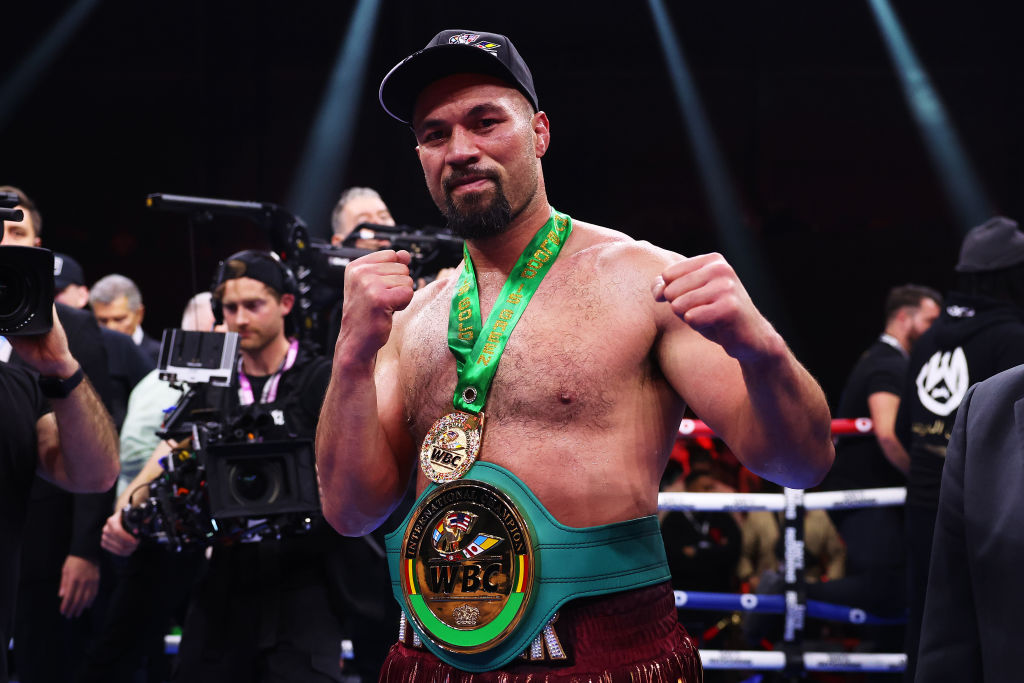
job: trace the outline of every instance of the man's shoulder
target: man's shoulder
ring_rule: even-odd
[[[1024,364],[1001,372],[978,383],[974,389],[974,402],[982,401],[984,402],[995,401],[999,402],[1014,401],[1024,396]]]
[[[603,269],[627,269],[634,272],[639,271],[651,273],[659,272],[667,265],[683,257],[642,240],[637,240],[620,231],[586,222],[574,220],[570,256],[575,259],[593,259],[596,267]]]

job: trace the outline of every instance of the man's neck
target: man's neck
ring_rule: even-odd
[[[265,376],[275,373],[282,365],[288,352],[291,342],[285,335],[281,334],[265,346],[258,350],[241,352],[243,370],[247,375],[256,376]]]
[[[506,231],[497,236],[467,241],[474,268],[477,273],[498,271],[508,276],[517,260],[535,234],[549,219],[551,210],[544,193],[538,192],[537,196],[514,220]]]
[[[909,351],[910,346],[908,336],[905,332],[897,327],[898,326],[888,325],[883,334],[898,343],[905,355]]]

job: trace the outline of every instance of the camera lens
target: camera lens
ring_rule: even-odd
[[[10,270],[0,270],[0,320],[17,318],[27,312],[29,303],[27,299],[28,290],[26,278],[24,273],[15,268]]]
[[[51,251],[31,247],[5,246],[0,248],[0,335],[25,334],[37,334],[45,332],[52,326],[51,308],[53,299],[53,255]]]
[[[229,470],[229,486],[232,496],[237,503],[272,503],[279,497],[281,489],[281,472],[278,463],[264,462],[236,464],[232,465]]]

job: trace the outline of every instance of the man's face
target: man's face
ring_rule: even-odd
[[[939,315],[941,310],[938,304],[932,299],[928,298],[924,298],[918,307],[911,309],[910,317],[911,323],[908,338],[909,343],[912,344],[929,328]]]
[[[339,231],[332,238],[332,244],[339,245],[359,225],[365,223],[380,225],[394,226],[395,222],[386,205],[380,198],[368,195],[354,197],[346,202],[341,214]]]
[[[4,220],[4,226],[3,237],[0,245],[5,246],[23,246],[36,247],[41,244],[41,240],[37,235],[29,213],[24,207],[19,205],[14,208],[22,210],[24,215],[22,221],[14,221]]]
[[[480,238],[502,233],[537,194],[540,176],[539,158],[544,154],[549,140],[547,118],[542,112],[535,114],[522,94],[498,79],[476,74],[458,74],[437,81],[426,88],[418,98],[413,119],[413,126],[418,145],[417,150],[428,188],[435,203],[448,219],[449,228],[457,235],[468,238]]]
[[[144,307],[140,306],[138,310],[132,311],[129,306],[127,297],[122,295],[109,303],[95,301],[91,303],[95,317],[100,324],[111,329],[131,336],[143,319]]]
[[[239,346],[243,352],[256,353],[280,337],[285,335],[285,318],[290,311],[294,302],[294,295],[284,294],[278,302],[264,283],[251,278],[242,277],[226,280],[222,300],[223,317],[229,331],[239,333]]]

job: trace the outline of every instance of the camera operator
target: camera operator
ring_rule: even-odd
[[[93,623],[101,609],[103,585],[108,583],[109,573],[101,571],[100,533],[114,495],[113,491],[98,493],[69,493],[41,477],[33,477],[23,536],[26,540],[21,553],[14,631],[17,648],[18,678],[25,683],[68,680],[93,632]],[[58,302],[55,309],[70,350],[111,416],[117,415],[116,391],[108,367],[108,358],[101,330],[91,313]],[[5,220],[0,242],[4,246],[38,247],[42,245],[42,216],[34,202],[19,187],[0,185],[0,191],[16,197],[16,208],[23,214],[20,221]],[[9,342],[0,342],[0,360],[31,369],[30,364],[13,352]],[[52,657],[54,648],[66,654],[61,657]]]
[[[54,314],[54,327],[44,335],[9,338],[18,357],[41,375],[38,383],[26,369],[0,362],[0,413],[3,417],[0,429],[0,645],[0,681],[7,681],[6,646],[9,640],[19,560],[33,477],[38,474],[61,488],[78,492],[100,492],[108,490],[116,480],[118,469],[117,436],[108,413],[68,348],[67,339],[59,319]]]
[[[184,625],[175,680],[189,683],[293,680],[316,681],[340,681],[341,618],[328,558],[344,541],[319,518],[308,535],[263,538],[258,542],[213,546],[207,572],[195,589]],[[214,284],[214,306],[220,308],[228,330],[239,334],[240,358],[233,387],[217,392],[212,386],[207,400],[226,417],[239,414],[239,410],[259,408],[272,416],[277,433],[272,438],[312,438],[330,374],[330,361],[314,355],[289,334],[289,315],[295,302],[296,284],[291,272],[270,253],[244,250],[223,262]],[[120,510],[108,519],[103,534],[103,548],[125,556],[134,551],[139,540],[124,530]],[[147,494],[144,485],[162,472],[158,459],[166,449],[156,451],[118,502],[138,502]]]
[[[332,212],[332,245],[341,246],[358,225],[365,224],[395,226],[396,223],[387,206],[376,190],[368,187],[350,187],[342,192]],[[384,240],[358,238],[353,246],[365,249],[380,249],[390,245]]]

